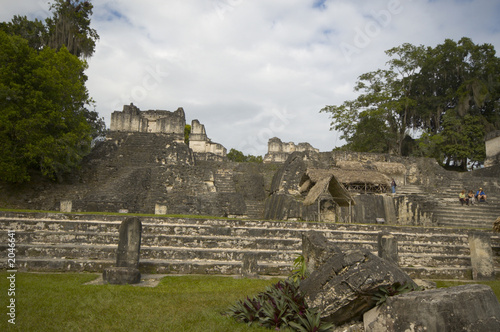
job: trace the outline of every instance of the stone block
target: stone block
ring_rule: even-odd
[[[430,332],[453,331],[481,332],[488,331],[500,331],[500,305],[490,286],[473,284],[455,287],[437,289],[425,291],[416,291],[388,298],[385,303],[365,313],[363,317],[365,332],[372,332],[385,331],[389,332],[410,331],[425,331]]]
[[[142,227],[141,220],[137,217],[131,217],[125,219],[121,224],[119,230],[119,241],[117,255],[117,260],[116,267],[123,267],[138,268],[140,251]]]
[[[490,237],[488,234],[479,232],[474,232],[469,235],[469,243],[471,254],[471,259],[473,279],[476,280],[495,280],[495,271],[493,259],[493,254],[492,250]]]
[[[155,204],[155,214],[158,215],[166,215],[167,213],[167,206],[165,205],[159,204]]]
[[[316,308],[321,312],[321,317],[338,325],[354,320],[359,320],[364,313],[376,305],[371,296],[382,286],[391,286],[395,283],[416,285],[411,278],[394,264],[378,257],[366,250],[353,250],[334,255],[329,259],[300,284],[300,290],[305,296],[305,300],[309,307]]]
[[[68,213],[72,211],[72,201],[70,200],[65,200],[60,202],[60,212]]]
[[[389,233],[382,232],[378,234],[378,256],[395,264],[398,265],[398,243],[397,238],[393,235]]]
[[[104,269],[103,275],[103,280],[110,284],[116,284],[120,285],[129,284],[134,284],[139,283],[141,279],[141,275],[139,270],[135,268],[127,267],[112,267]]]
[[[247,278],[254,278],[258,277],[258,264],[257,255],[254,253],[247,253],[243,255],[242,273],[242,277],[243,276]]]
[[[314,231],[310,231],[302,234],[302,253],[307,269],[308,273],[310,274],[316,270],[325,262],[335,254],[340,254],[341,250],[335,246],[325,238],[323,234],[319,232]]]

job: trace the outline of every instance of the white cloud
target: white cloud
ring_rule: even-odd
[[[394,0],[353,1],[343,0],[189,0],[150,1],[118,0],[94,0],[93,26],[101,37],[94,56],[89,60],[88,85],[91,96],[97,101],[97,110],[109,125],[111,112],[131,102],[143,109],[162,109],[173,110],[183,106],[188,122],[196,118],[206,126],[208,136],[228,148],[236,148],[250,154],[265,154],[269,137],[278,136],[284,141],[307,142],[325,152],[341,144],[337,133],[329,131],[330,118],[319,110],[326,105],[334,105],[355,97],[352,87],[360,74],[383,67],[388,59],[383,51],[406,42],[418,45],[434,46],[448,38],[457,40],[464,36],[470,37],[475,43],[491,43],[500,51],[499,3],[487,0],[444,0],[428,1]],[[15,13],[44,19],[48,14],[46,0],[32,0],[14,1],[3,0],[0,21],[9,21]]]

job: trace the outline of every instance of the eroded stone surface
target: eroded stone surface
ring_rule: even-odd
[[[488,331],[500,331],[500,305],[495,295],[489,286],[483,285],[465,285],[455,287],[408,293],[388,298],[386,303],[369,311],[364,314],[364,323],[365,331],[371,331],[375,332],[382,331],[394,332],[405,331],[426,331],[430,332],[453,331],[481,332]]]
[[[117,261],[116,266],[121,267],[138,268],[140,252],[142,228],[142,223],[138,217],[132,217],[124,220],[121,224],[119,230],[119,241],[117,255]]]
[[[301,282],[300,289],[303,294],[309,307],[318,308],[321,313],[321,317],[336,324],[342,324],[351,320],[361,319],[362,314],[375,306],[372,296],[380,286],[390,286],[397,282],[401,284],[409,283],[416,287],[411,278],[394,264],[372,254],[367,250],[352,250],[335,255],[329,259],[306,279]]]
[[[310,274],[316,270],[331,257],[336,254],[341,254],[341,250],[335,246],[325,238],[323,234],[319,232],[315,231],[310,231],[302,234],[302,252],[307,269]]]

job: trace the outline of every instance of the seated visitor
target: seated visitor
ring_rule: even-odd
[[[486,195],[484,191],[483,192],[483,188],[481,188],[477,191],[475,196],[478,201],[479,202],[484,201],[482,202],[486,202]]]
[[[461,190],[463,191],[459,194],[459,200],[462,206],[465,204],[469,205],[468,204],[468,200],[467,197],[465,193],[465,190]]]
[[[475,196],[473,191],[471,190],[470,190],[467,196],[468,200],[468,202],[472,205],[474,205],[474,200]]]

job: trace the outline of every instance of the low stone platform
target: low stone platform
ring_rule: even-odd
[[[256,257],[255,271],[245,271],[258,276],[286,276],[291,272],[293,261],[301,252],[302,233],[311,230],[321,231],[329,241],[333,241],[341,250],[363,248],[377,254],[377,235],[382,231],[392,233],[398,240],[399,266],[414,278],[424,278],[472,279],[472,271],[468,234],[473,230],[448,228],[401,227],[397,226],[306,222],[290,222],[226,219],[200,219],[157,217],[140,217],[143,227],[139,269],[141,273],[239,275],[243,272],[243,263],[249,256]],[[16,262],[20,271],[74,271],[101,272],[106,268],[114,266],[120,222],[128,215],[104,215],[49,213],[22,213],[0,212],[0,256],[6,258],[7,230],[14,230],[16,235]],[[500,273],[500,236],[487,231],[491,238],[495,270]],[[0,259],[0,268],[5,268],[6,259]]]

